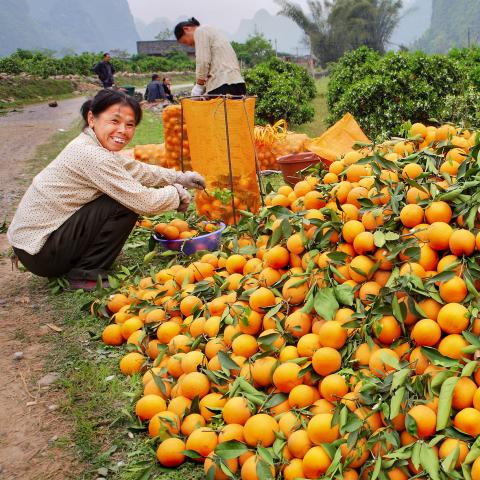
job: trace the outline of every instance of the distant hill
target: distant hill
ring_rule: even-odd
[[[104,51],[114,49],[126,50],[130,52],[136,52],[136,42],[139,38],[133,20],[127,0],[56,0],[0,0],[0,55],[4,56],[13,53],[17,48],[34,49],[52,49],[60,53],[91,51]]]
[[[430,28],[414,43],[414,47],[429,53],[445,53],[454,47],[466,47],[468,43],[468,35],[470,30],[470,35],[471,43],[480,43],[480,0],[433,0],[433,7]]]
[[[408,46],[420,38],[430,26],[432,14],[432,0],[414,0],[409,3],[406,3],[402,13],[401,14],[402,16],[390,40],[389,48],[396,50],[400,46]]]

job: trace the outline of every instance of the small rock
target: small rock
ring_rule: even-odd
[[[49,102],[48,105],[50,107],[56,107],[58,106],[58,102],[56,101],[51,101],[53,102]]]
[[[44,387],[49,386],[55,382],[60,378],[60,374],[56,372],[51,372],[43,376],[38,382],[39,387]]]
[[[94,480],[107,480],[103,477],[98,477]]]
[[[59,436],[55,435],[51,437],[48,441],[49,444],[51,445],[55,443],[58,439],[58,437]]]
[[[52,412],[58,409],[58,405],[54,404],[52,404],[47,407],[48,411]]]
[[[6,305],[7,301],[4,299],[0,299],[0,305]]]
[[[134,436],[132,432],[128,432],[127,435],[131,440],[132,438],[133,440]]]
[[[16,360],[21,360],[23,357],[23,352],[19,351],[13,354],[13,359]]]
[[[124,461],[120,461],[118,462],[117,462],[116,466],[119,468],[124,467],[126,465]]]
[[[111,376],[107,376],[105,379],[106,382],[108,382],[112,381],[115,377],[114,375],[109,375]]]

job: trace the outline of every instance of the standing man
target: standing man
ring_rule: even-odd
[[[110,88],[114,86],[114,76],[115,70],[113,66],[110,62],[110,54],[107,52],[103,54],[103,59],[92,69],[98,76],[104,88]]]
[[[239,96],[246,95],[246,85],[241,73],[237,57],[230,43],[222,33],[214,28],[206,25],[202,25],[193,17],[187,21],[178,23],[174,30],[177,41],[184,45],[195,47],[196,63],[196,83],[192,91],[191,96],[199,96],[205,93],[209,95],[232,95]]]

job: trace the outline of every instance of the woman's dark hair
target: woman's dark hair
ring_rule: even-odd
[[[196,19],[193,17],[189,19],[189,20],[178,23],[175,27],[174,32],[176,39],[179,40],[184,34],[184,27],[199,26],[200,26],[200,22]]]
[[[88,127],[88,112],[92,111],[93,116],[97,116],[113,105],[119,104],[130,106],[134,112],[135,120],[135,125],[139,124],[142,118],[142,110],[140,105],[137,100],[123,92],[107,89],[103,89],[98,92],[93,99],[86,101],[81,107],[81,114],[84,121],[84,128]]]

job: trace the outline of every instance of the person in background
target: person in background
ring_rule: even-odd
[[[151,78],[151,82],[147,85],[145,95],[146,100],[150,103],[155,103],[159,101],[165,101],[167,97],[166,96],[163,84],[160,80],[160,76],[157,74],[153,74]]]
[[[174,98],[171,89],[171,83],[169,79],[170,78],[164,77],[162,82],[166,97],[170,102],[174,102]]]
[[[241,74],[237,57],[228,39],[220,32],[214,28],[206,25],[200,25],[199,21],[193,18],[177,24],[173,32],[178,42],[184,45],[195,47],[196,63],[196,84],[191,92],[192,96],[199,96],[205,93],[209,95],[246,95],[246,89],[245,82]]]
[[[95,289],[97,278],[106,279],[108,270],[120,252],[137,220],[138,215],[153,215],[172,210],[185,211],[192,200],[187,188],[205,188],[205,182],[202,176],[195,172],[183,172],[145,164],[118,154],[132,139],[142,116],[141,107],[136,100],[122,92],[108,89],[100,91],[93,99],[85,102],[81,109],[84,124],[83,131],[43,170],[37,175],[21,200],[7,233],[7,238],[19,260],[30,272],[43,277],[53,277],[66,276],[72,288]]]
[[[103,88],[110,88],[114,86],[114,76],[115,70],[113,66],[110,62],[110,54],[107,52],[103,54],[103,60],[96,64],[93,70],[98,76],[101,82],[102,82]]]

